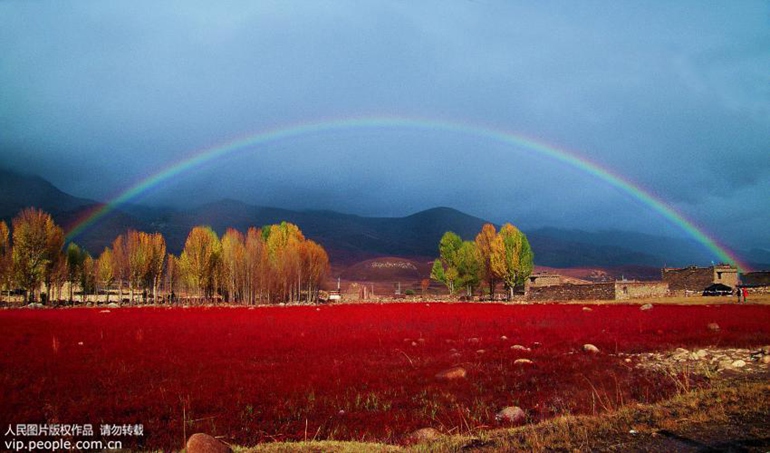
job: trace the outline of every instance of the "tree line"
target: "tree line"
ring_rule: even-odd
[[[454,294],[458,291],[464,291],[466,296],[472,297],[482,285],[486,284],[490,297],[494,296],[496,287],[501,283],[511,298],[514,296],[515,288],[523,286],[533,269],[534,255],[526,235],[510,223],[506,223],[497,232],[494,225],[486,223],[473,241],[463,241],[461,237],[451,231],[444,234],[439,243],[439,258],[434,261],[431,272],[431,278],[446,285],[450,294]]]
[[[179,257],[167,252],[163,234],[130,230],[119,236],[95,258],[75,243],[65,244],[65,234],[48,213],[36,208],[25,208],[13,219],[11,230],[4,221],[0,223],[0,288],[23,290],[28,300],[74,300],[74,288],[79,288],[84,300],[95,294],[106,294],[108,303],[112,291],[117,290],[119,301],[127,295],[132,304],[140,294],[142,301],[172,301],[182,297],[199,301],[214,299],[247,304],[306,301],[315,301],[330,267],[327,253],[320,244],[305,238],[298,226],[285,222],[260,228],[251,227],[245,234],[230,227],[221,238],[209,226],[196,226],[190,232]]]

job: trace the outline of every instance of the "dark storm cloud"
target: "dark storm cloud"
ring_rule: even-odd
[[[188,2],[0,1],[0,150],[5,165],[39,173],[76,195],[103,199],[197,150],[263,129],[322,119],[387,114],[468,121],[531,136],[577,153],[655,194],[731,245],[768,247],[770,188],[770,7],[764,2],[686,2],[643,4],[627,2],[522,2],[482,1]],[[264,204],[333,209],[370,214],[400,215],[442,203],[497,221],[510,220],[531,226],[556,223],[586,227],[660,228],[661,219],[626,195],[573,168],[477,137],[382,131],[299,138],[234,155],[185,175],[148,194],[143,201],[178,203],[191,194],[197,200],[229,197]]]

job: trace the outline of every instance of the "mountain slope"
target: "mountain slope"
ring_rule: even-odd
[[[57,215],[86,206],[95,204],[96,202],[72,196],[60,190],[49,182],[39,176],[25,175],[0,168],[0,219],[8,221],[24,208],[32,206],[40,208],[53,215]]]
[[[329,211],[298,211],[250,205],[236,200],[223,200],[184,211],[174,209],[129,205],[122,206],[89,227],[73,240],[96,255],[118,235],[130,228],[151,232],[160,231],[166,239],[169,252],[179,254],[190,230],[196,225],[210,225],[221,235],[230,227],[244,232],[249,228],[286,221],[297,224],[307,237],[325,246],[334,265],[347,265],[378,257],[404,257],[426,262],[436,257],[439,239],[447,231],[453,231],[466,240],[473,240],[486,221],[450,208],[440,207],[397,218],[359,216]],[[591,232],[553,228],[543,228],[526,231],[535,253],[535,264],[559,268],[600,266],[607,267],[634,265],[657,267],[664,266],[706,265],[710,263],[708,251],[695,241],[622,231]],[[23,207],[36,206],[52,214],[56,221],[66,229],[75,225],[97,206],[96,202],[71,196],[61,191],[42,178],[0,170],[0,218],[9,222]],[[751,255],[761,259],[770,258],[768,251],[758,250]]]

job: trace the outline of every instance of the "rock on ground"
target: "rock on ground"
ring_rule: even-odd
[[[496,420],[500,423],[520,423],[524,422],[526,418],[526,414],[520,407],[516,406],[510,406],[504,408],[496,414]]]
[[[521,358],[514,361],[514,365],[529,365],[533,364],[533,361],[525,358]]]
[[[644,311],[649,310],[653,308],[653,305],[649,303],[646,303],[640,307],[640,310]]]
[[[601,351],[595,345],[591,344],[584,344],[583,347],[583,351],[588,353],[595,354],[599,353]]]
[[[440,372],[435,375],[436,379],[444,381],[448,381],[466,378],[467,373],[465,369],[461,367],[452,367],[454,368],[447,369]]]
[[[719,331],[720,330],[720,326],[717,323],[713,322],[707,325],[708,330],[715,332]]]
[[[203,433],[196,433],[189,438],[186,445],[186,453],[231,453],[232,449],[227,445],[211,436]]]
[[[410,443],[417,443],[432,440],[440,437],[441,433],[437,430],[429,427],[420,429],[413,432],[407,436],[407,441]]]

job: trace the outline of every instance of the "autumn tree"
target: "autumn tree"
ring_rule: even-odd
[[[62,229],[56,225],[50,215],[41,210],[33,208],[25,208],[12,220],[13,232],[12,264],[15,280],[27,293],[32,301],[36,300],[36,293],[39,289],[41,283],[48,283],[51,272],[59,257],[64,241],[64,234]]]
[[[83,266],[87,253],[74,243],[70,243],[67,248],[65,256],[66,270],[68,289],[68,301],[71,305],[73,302],[73,294],[76,283],[80,283]],[[81,287],[84,291],[86,290]]]
[[[246,269],[247,265],[245,239],[242,233],[230,227],[222,237],[222,263],[221,270],[222,280],[225,291],[225,301],[242,301],[247,290],[246,279],[247,272]]]
[[[49,290],[50,300],[55,300],[59,301],[63,300],[62,293],[64,285],[68,278],[68,269],[66,257],[64,254],[59,254],[53,267],[49,278],[50,282],[50,288]]]
[[[82,292],[82,302],[88,302],[88,295],[96,292],[96,265],[95,261],[90,254],[86,252],[82,264],[82,270],[80,274],[80,285]]]
[[[479,254],[480,266],[480,278],[488,284],[490,297],[494,298],[495,288],[499,279],[492,268],[492,257],[493,251],[501,246],[495,241],[499,241],[494,225],[488,223],[483,225],[481,232],[475,237],[475,243]]]
[[[181,274],[191,288],[195,290],[197,297],[213,297],[216,287],[216,274],[221,260],[222,250],[221,243],[216,233],[209,226],[197,226],[192,229],[187,238],[179,261]]]
[[[491,258],[491,262],[492,270],[496,276],[502,280],[509,292],[511,299],[514,295],[514,288],[518,285],[522,285],[532,272],[534,255],[525,234],[509,223],[507,223],[501,227]]]
[[[150,263],[149,251],[146,246],[148,242],[141,237],[146,233],[141,233],[135,230],[130,230],[126,233],[125,246],[125,256],[127,267],[127,278],[129,286],[130,302],[132,305],[135,300],[135,291],[144,287],[146,274],[147,275]]]
[[[465,288],[467,297],[472,297],[480,283],[481,269],[481,258],[477,247],[474,242],[464,241],[457,252],[457,270],[458,274],[457,281],[457,286]]]
[[[322,283],[326,278],[330,269],[330,265],[328,256],[325,250],[322,246],[311,240],[306,240],[303,244],[302,250],[303,264],[305,271],[307,286],[307,301],[318,300],[318,292]]]
[[[153,298],[153,302],[156,303],[158,299],[158,290],[160,286],[166,261],[166,243],[164,238],[161,233],[156,233],[150,234],[145,233],[140,237],[148,255],[147,271],[145,275],[146,286],[151,286]]]
[[[128,279],[128,261],[126,247],[126,235],[120,235],[112,242],[112,248],[114,267],[114,275],[118,285],[118,303],[122,302],[123,298],[123,292],[124,284]]]
[[[176,292],[180,274],[179,267],[179,258],[169,253],[166,259],[166,265],[164,274],[165,282],[165,290],[169,297],[169,301],[173,302],[176,297]]]
[[[272,278],[271,270],[264,236],[261,229],[252,227],[247,230],[245,241],[245,254],[246,264],[245,268],[246,276],[246,299],[252,304],[262,299],[265,293],[269,300],[269,289]]]
[[[430,286],[430,279],[422,279],[420,284],[421,288],[422,297],[424,298]]]
[[[294,300],[301,290],[302,271],[299,246],[305,239],[300,229],[294,224],[287,222],[263,228],[263,234],[266,238],[266,246],[272,273],[275,277],[274,282],[278,285],[274,288],[279,292],[281,300]]]
[[[96,265],[96,281],[105,291],[107,296],[106,299],[106,303],[110,303],[110,289],[115,280],[116,274],[116,266],[114,252],[108,247],[105,248],[98,258]]]

